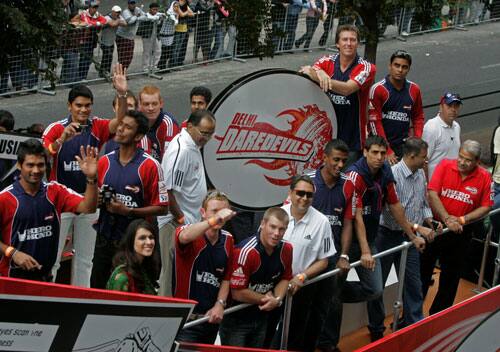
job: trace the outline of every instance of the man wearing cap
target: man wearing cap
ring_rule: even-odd
[[[445,158],[452,159],[457,158],[460,145],[460,126],[456,121],[462,104],[462,100],[458,94],[447,92],[441,97],[440,108],[438,114],[435,118],[431,119],[425,123],[423,131],[422,139],[428,143],[428,179],[430,180],[435,169],[438,163]]]
[[[101,63],[99,71],[99,74],[102,78],[109,75],[113,58],[114,47],[116,38],[116,32],[119,26],[126,26],[127,24],[123,17],[121,15],[121,7],[116,5],[111,8],[111,12],[105,16],[106,24],[101,34],[100,44],[102,52],[102,56]]]
[[[122,64],[125,69],[129,67],[133,58],[135,41],[134,40],[137,31],[139,20],[145,19],[146,15],[142,9],[136,7],[136,0],[128,0],[128,7],[123,11],[122,15],[127,24],[127,26],[119,27],[116,33],[116,41],[118,56],[118,62]]]
[[[421,274],[423,297],[425,297],[430,284],[436,260],[439,258],[441,272],[439,278],[438,291],[428,313],[433,314],[452,306],[458,286],[465,255],[471,239],[471,234],[479,223],[473,224],[479,219],[488,214],[493,204],[492,181],[490,173],[478,165],[481,157],[481,146],[477,141],[467,140],[461,146],[458,153],[458,158],[442,160],[436,167],[428,186],[430,205],[436,218],[443,222],[450,231],[438,237],[426,248],[421,257]],[[482,231],[482,225],[478,230]]]

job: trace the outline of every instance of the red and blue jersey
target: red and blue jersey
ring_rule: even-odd
[[[179,298],[192,299],[198,302],[194,309],[194,313],[203,314],[213,307],[216,302],[220,286],[223,280],[230,280],[234,241],[231,234],[224,230],[219,230],[218,240],[212,245],[208,238],[204,235],[189,243],[184,245],[179,242],[179,235],[183,229],[190,225],[185,225],[176,229],[175,242],[174,271],[173,280],[173,296]]]
[[[174,118],[170,116],[170,114],[162,110],[159,115],[154,125],[150,128],[148,132],[138,144],[137,146],[143,149],[143,150],[161,163],[164,153],[172,139],[180,132],[180,130]],[[112,139],[105,145],[105,154],[112,152],[114,150],[119,148],[119,144]]]
[[[119,157],[120,150],[118,149],[100,158],[98,164],[98,183],[99,187],[106,185],[113,187],[116,193],[116,200],[120,201],[130,208],[140,208],[153,205],[164,206],[168,206],[168,197],[163,178],[163,174],[159,163],[141,149],[138,148],[135,155],[126,165],[121,165]],[[97,233],[109,239],[117,240],[121,238],[125,231],[128,225],[133,219],[126,216],[110,213],[104,209],[101,209],[96,229]]]
[[[424,124],[424,115],[420,88],[416,83],[406,80],[403,89],[399,90],[392,85],[388,76],[386,78],[373,85],[370,91],[369,118],[369,129],[370,134],[382,136],[387,140],[391,148],[388,153],[392,155],[392,148],[401,146],[406,138],[410,137],[410,127],[413,128],[413,136],[421,138]]]
[[[56,259],[59,239],[60,219],[61,212],[75,212],[83,197],[75,192],[56,182],[42,183],[38,192],[33,196],[26,193],[17,179],[13,184],[0,193],[0,226],[2,242],[17,249],[31,256],[42,265],[42,274],[49,274]],[[15,266],[11,259],[0,255],[0,276],[23,277],[24,270]]]
[[[344,219],[353,219],[356,211],[357,206],[361,207],[361,202],[357,200],[355,189],[346,185],[347,176],[343,172],[332,188],[328,188],[321,175],[321,168],[315,171],[314,179],[315,191],[312,204],[313,207],[318,210],[328,218],[331,227],[335,245],[337,252],[341,252],[341,234]]]
[[[396,190],[394,177],[391,168],[387,162],[384,163],[382,168],[374,175],[370,171],[365,157],[364,156],[350,166],[346,172],[347,176],[346,187],[349,192],[355,192],[359,199],[358,206],[362,207],[363,219],[365,226],[367,239],[369,243],[374,241],[377,236],[381,213],[386,203],[393,204],[399,202]]]
[[[367,128],[366,130],[367,121],[369,90],[374,81],[376,70],[376,66],[365,60],[357,55],[351,65],[345,71],[341,71],[339,54],[321,57],[314,65],[314,68],[321,69],[327,73],[332,79],[344,82],[351,80],[355,82],[360,89],[348,96],[344,96],[336,93],[330,90],[327,93],[333,103],[337,119],[338,129],[337,138],[341,139],[348,144],[350,150],[357,151],[362,150],[366,138]]]
[[[292,245],[287,242],[280,242],[274,249],[272,254],[268,255],[263,245],[260,240],[260,234],[241,241],[235,250],[230,283],[230,289],[249,289],[258,293],[264,294],[272,290],[282,280],[291,280],[293,276],[292,273],[292,262],[293,254]],[[254,306],[242,311],[244,315],[253,312],[253,314],[260,312],[259,308]]]
[[[110,139],[109,125],[110,120],[94,117],[88,119],[88,125],[79,133],[69,140],[64,142],[57,153],[52,155],[53,163],[49,180],[54,180],[70,188],[79,193],[84,193],[86,186],[86,176],[82,173],[79,165],[74,156],[80,155],[80,147],[89,145],[100,149],[104,143]],[[45,130],[42,138],[44,147],[47,148],[59,138],[60,138],[64,130],[72,121],[70,116],[65,119],[50,124]]]
[[[146,135],[141,142],[141,147],[149,153],[150,155],[161,163],[165,151],[172,140],[180,131],[179,127],[174,118],[167,113],[161,110],[159,115],[153,126],[151,127]]]

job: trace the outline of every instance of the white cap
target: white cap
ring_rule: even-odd
[[[116,5],[112,7],[111,10],[111,11],[116,12],[121,12],[122,10],[120,6]]]

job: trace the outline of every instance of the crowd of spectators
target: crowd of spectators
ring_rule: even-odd
[[[282,326],[282,303],[288,293],[294,296],[290,322],[289,349],[305,351],[330,351],[338,348],[343,303],[367,301],[371,339],[380,339],[385,332],[382,293],[391,263],[400,261],[398,255],[375,260],[372,255],[408,240],[415,244],[408,253],[402,327],[423,319],[423,305],[437,257],[441,265],[440,287],[431,309],[432,314],[453,305],[467,246],[477,228],[474,223],[489,212],[493,204],[492,177],[479,165],[482,150],[478,141],[462,141],[457,118],[463,102],[457,93],[447,92],[441,97],[438,115],[424,123],[420,87],[406,78],[413,62],[410,53],[399,49],[390,58],[387,77],[374,83],[376,67],[358,56],[359,32],[354,25],[341,25],[335,34],[338,53],[320,58],[311,66],[303,66],[300,71],[318,83],[334,104],[339,126],[338,137],[325,145],[323,165],[311,175],[294,175],[283,207],[272,207],[264,213],[257,233],[249,229],[230,234],[228,224],[239,216],[230,206],[230,195],[208,188],[201,149],[214,136],[217,120],[207,108],[213,94],[205,87],[194,87],[189,97],[191,112],[187,119],[176,119],[167,112],[159,87],[144,86],[135,97],[129,87],[124,64],[114,65],[111,76],[116,95],[112,103],[115,114],[110,120],[92,116],[93,93],[86,85],[75,85],[68,94],[69,116],[46,127],[40,141],[32,138],[20,144],[16,166],[19,172],[0,194],[0,275],[42,281],[56,280],[62,252],[69,234],[74,247],[71,285],[194,299],[198,302],[189,320],[209,316],[208,322],[179,332],[179,341],[213,343],[219,332],[223,344],[247,347],[279,347]],[[305,287],[307,280],[334,268],[342,269],[339,275]],[[15,124],[10,112],[0,111],[1,131],[11,131]],[[240,303],[252,303],[252,307],[224,317],[224,308]],[[359,260],[358,282],[346,281],[351,262]],[[95,8],[82,14],[100,23]],[[119,28],[122,21],[116,6],[112,17]],[[204,55],[210,55],[205,42],[198,43]],[[157,16],[153,2],[148,16]],[[94,33],[91,29],[85,38],[92,42]],[[88,70],[86,61],[78,67]],[[451,231],[441,235],[444,226]],[[326,2],[324,15],[329,16]]]
[[[63,0],[63,8],[69,24],[64,30],[60,46],[51,50],[50,59],[62,58],[59,74],[59,83],[67,84],[87,80],[92,62],[99,77],[109,79],[111,64],[115,60],[128,69],[135,57],[138,72],[151,73],[185,65],[189,38],[193,45],[193,62],[210,60],[248,53],[243,41],[237,43],[238,37],[236,28],[231,20],[235,14],[230,12],[224,0],[173,0],[151,3],[145,8],[135,0],[128,0],[125,8],[115,5],[106,13],[99,12],[101,0]],[[311,46],[317,46],[312,41],[319,25],[323,31],[319,36],[318,46],[325,47],[336,17],[339,25],[348,23],[363,26],[363,21],[358,17],[344,12],[342,0],[271,0],[270,5],[270,16],[272,27],[272,40],[275,52],[286,52],[302,47],[305,51]],[[500,2],[496,0],[445,1],[435,14],[438,19],[432,28],[480,22],[499,15]],[[9,70],[0,76],[0,94],[9,92],[9,79],[13,90],[33,89],[40,80],[31,67],[38,64],[32,60],[32,52],[26,50],[9,58]],[[410,2],[402,8],[395,8],[391,23],[397,26],[399,34],[403,36],[426,29],[418,22],[414,5]],[[139,59],[135,50],[139,39],[143,43]],[[299,18],[302,13],[305,18],[305,25],[299,27]],[[388,24],[381,24],[382,35]]]

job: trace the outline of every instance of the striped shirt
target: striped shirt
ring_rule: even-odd
[[[415,172],[412,172],[405,163],[404,160],[402,160],[391,168],[396,182],[396,189],[400,202],[405,210],[406,218],[409,222],[414,223],[422,224],[424,219],[432,217],[432,212],[429,206],[426,195],[427,193],[427,183],[423,169],[419,169]],[[391,214],[387,204],[384,208],[381,218],[380,225],[388,228],[394,231],[402,231],[401,227],[397,224]]]

